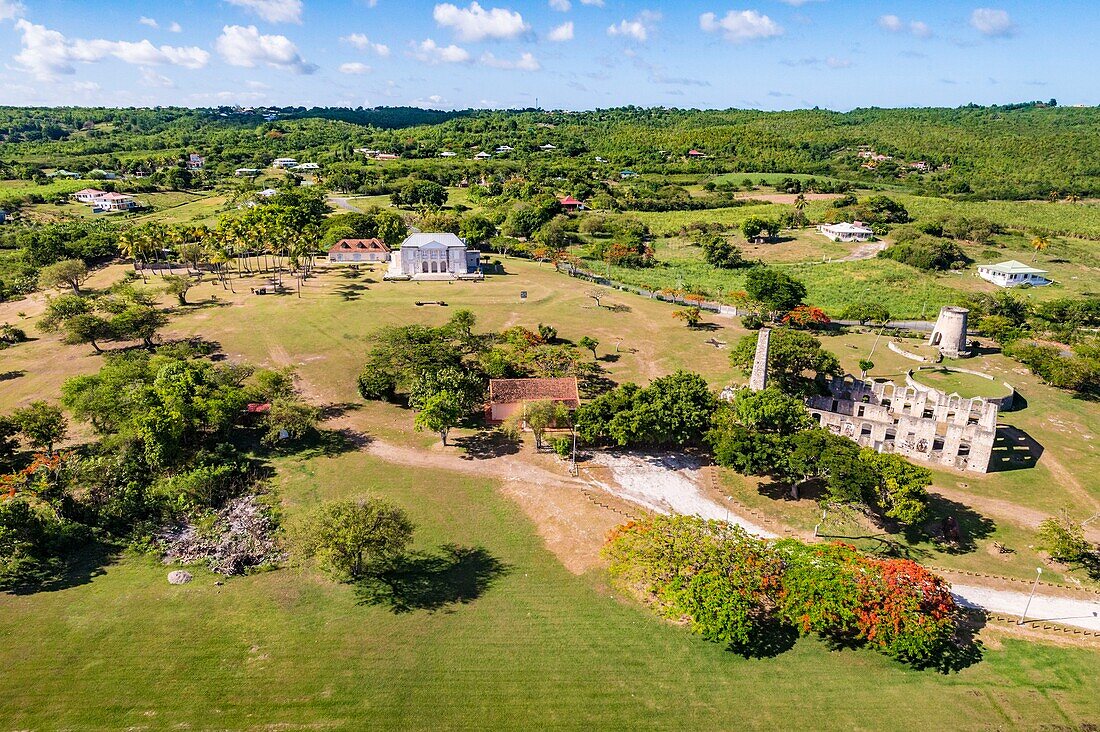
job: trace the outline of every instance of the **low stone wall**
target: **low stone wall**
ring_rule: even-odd
[[[892,341],[888,341],[887,346],[889,350],[907,359],[923,363],[931,363],[930,359],[907,351]]]
[[[1000,383],[1009,393],[999,397],[979,397],[988,403],[997,405],[1000,411],[1010,411],[1014,403],[1016,392],[1013,386],[1007,382]],[[906,375],[906,386],[928,393],[947,394],[941,390],[918,381],[914,378],[914,374],[934,367],[919,367],[908,371]],[[933,368],[976,376],[991,381],[996,381],[995,377],[985,373],[960,367],[948,367],[938,366]]]

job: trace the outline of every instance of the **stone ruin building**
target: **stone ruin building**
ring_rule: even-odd
[[[826,384],[829,395],[809,397],[807,404],[811,416],[821,427],[879,452],[900,454],[912,460],[941,465],[962,471],[988,472],[997,430],[999,407],[997,403],[981,398],[964,398],[930,389],[901,385],[886,381],[864,381],[852,376],[829,379]],[[770,330],[761,329],[750,385],[754,391],[765,388]]]

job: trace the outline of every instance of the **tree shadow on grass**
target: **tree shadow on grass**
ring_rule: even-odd
[[[27,581],[12,588],[9,592],[16,595],[26,595],[64,590],[88,584],[95,578],[105,574],[105,567],[113,561],[119,553],[118,548],[94,542],[73,551],[67,558],[57,560],[64,565],[64,569],[52,576],[43,576],[35,578],[27,578]]]
[[[356,583],[356,596],[360,604],[388,606],[395,615],[419,610],[436,611],[458,604],[465,604],[480,598],[497,579],[509,573],[512,568],[492,555],[483,547],[463,547],[447,543],[433,552],[414,552],[395,559],[378,568],[371,575]]]
[[[730,645],[729,650],[747,658],[760,659],[776,657],[792,649],[799,638],[797,627],[773,618],[767,620],[754,631],[748,644]]]
[[[24,370],[10,370],[8,371],[0,372],[0,382],[11,380],[25,376],[27,372]]]
[[[292,455],[301,459],[309,459],[319,457],[334,457],[344,454],[361,450],[370,445],[373,440],[369,435],[345,428],[336,430],[317,429],[315,433],[299,441],[288,444],[279,443],[266,449],[272,454],[286,456]]]
[[[474,460],[490,459],[518,453],[520,448],[516,440],[510,438],[498,430],[481,430],[474,434],[454,440],[454,444],[464,450],[463,459]]]
[[[929,521],[922,526],[910,526],[904,529],[905,537],[911,544],[930,540],[940,550],[950,554],[968,554],[977,550],[977,540],[987,538],[995,532],[996,526],[994,521],[963,504],[930,492],[929,497]],[[951,525],[951,518],[957,528],[953,529]]]

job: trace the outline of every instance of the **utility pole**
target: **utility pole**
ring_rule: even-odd
[[[1037,567],[1037,575],[1023,613],[1017,623],[1018,626],[1025,623],[1026,616],[1035,593],[1042,573],[1042,569]]]

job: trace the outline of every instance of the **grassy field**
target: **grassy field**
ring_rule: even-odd
[[[487,482],[429,470],[402,471],[358,453],[282,462],[278,489],[290,514],[323,498],[374,493],[403,505],[418,525],[418,549],[441,558],[447,544],[469,549],[462,560],[425,561],[412,587],[373,594],[294,570],[281,570],[214,584],[214,576],[199,570],[189,586],[169,587],[163,568],[144,558],[123,558],[70,588],[38,595],[0,598],[1,717],[8,728],[195,728],[244,729],[361,728],[446,729],[464,728],[677,729],[693,728],[903,730],[919,726],[931,705],[957,729],[1034,728],[1054,720],[1070,728],[1097,722],[1095,651],[1053,647],[990,635],[984,661],[951,676],[909,670],[869,651],[830,650],[822,643],[805,639],[775,658],[744,660],[658,619],[606,588],[600,575],[572,576],[544,549],[525,516]]]
[[[0,596],[0,717],[10,729],[180,727],[234,729],[305,728],[750,728],[904,730],[927,725],[930,709],[956,729],[1079,728],[1100,723],[1097,651],[1025,642],[988,628],[984,661],[952,675],[912,671],[869,651],[836,650],[807,639],[773,658],[745,660],[656,618],[608,586],[602,570],[571,575],[545,547],[535,525],[493,480],[425,467],[414,470],[351,450],[279,458],[273,487],[287,516],[325,499],[375,493],[403,506],[418,525],[417,548],[428,556],[410,568],[410,583],[381,592],[334,584],[312,573],[289,568],[215,584],[215,576],[199,569],[192,584],[176,588],[165,583],[166,568],[145,557],[124,555],[89,570],[65,589],[28,596]],[[731,343],[746,332],[733,321],[717,322],[718,331],[691,331],[670,317],[670,306],[621,293],[609,296],[624,312],[595,308],[583,284],[529,262],[505,259],[508,274],[477,283],[381,283],[379,270],[356,277],[343,270],[328,271],[308,283],[302,298],[248,295],[248,281],[235,282],[236,294],[206,282],[188,293],[195,305],[178,310],[168,333],[216,339],[230,358],[299,369],[304,391],[318,403],[358,402],[353,387],[371,332],[389,323],[440,323],[461,306],[478,313],[480,330],[551,322],[567,340],[594,334],[612,379],[645,381],[680,367],[702,372],[716,387],[732,380],[726,350],[707,345],[706,338]],[[1047,449],[1037,469],[978,476],[936,473],[937,486],[1042,512],[1100,497],[1100,461],[1091,442],[1080,437],[1100,430],[1096,408],[1012,373],[1029,406],[1004,418],[1037,438]],[[95,370],[102,359],[46,336],[4,351],[4,368],[25,372],[4,382],[0,410],[55,392],[64,376]],[[996,524],[969,555],[928,555],[937,564],[1030,576],[1040,558],[1030,547],[1034,534],[1013,517],[973,510],[959,518]],[[410,414],[392,406],[368,405],[361,411],[371,437],[422,449],[438,440],[412,431]],[[796,526],[820,516],[815,503],[778,501],[743,480],[744,497]],[[874,347],[874,333],[827,339],[849,370]],[[879,342],[874,375],[895,376],[909,366]],[[33,323],[40,302],[0,303],[0,323],[22,309]],[[977,367],[999,376],[1015,366],[994,355]],[[90,286],[102,288],[125,270],[119,265],[97,273]],[[987,551],[995,538],[1019,550],[1003,561]],[[415,300],[446,300],[448,307],[416,307]],[[828,525],[839,533],[847,528],[842,518]],[[447,554],[448,544],[472,551]]]
[[[919,382],[949,394],[956,393],[965,398],[982,397],[998,397],[1005,396],[1008,392],[1001,382],[996,380],[991,381],[972,374],[968,374],[944,368],[934,368],[915,372],[914,379]]]

